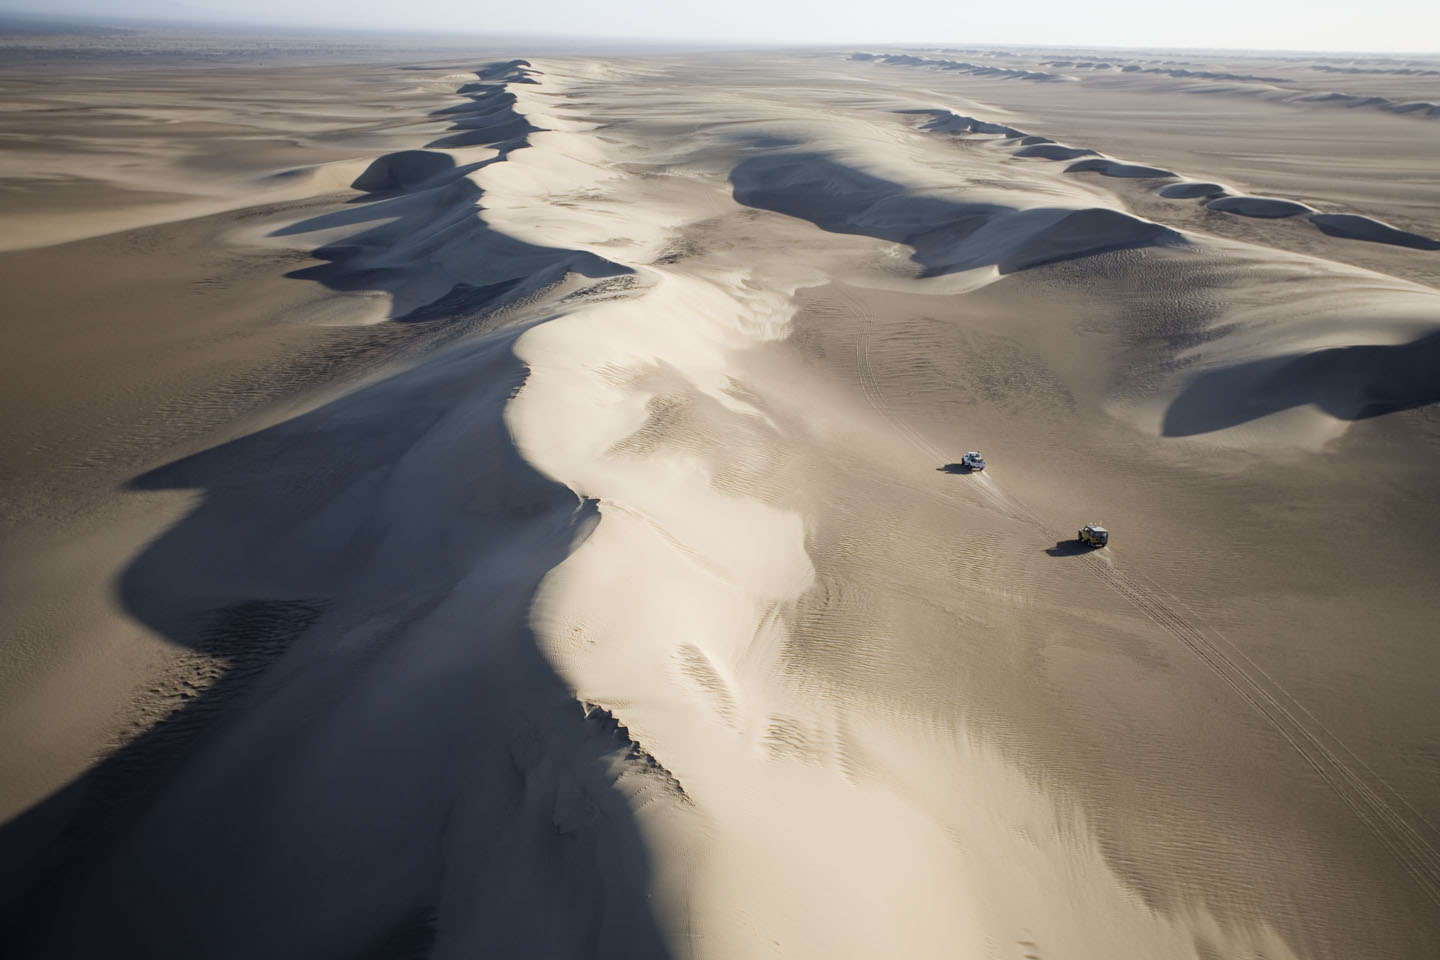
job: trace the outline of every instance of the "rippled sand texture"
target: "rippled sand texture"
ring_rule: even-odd
[[[0,934],[25,957],[403,957],[1429,958],[1440,937],[1440,646],[1436,646],[1440,366],[1440,65],[1411,62],[931,51],[843,52],[214,69],[11,71],[0,78],[0,271],[6,303],[0,616]],[[1113,531],[1101,552],[1074,543],[1087,521]],[[990,461],[983,473],[957,467],[969,448]]]

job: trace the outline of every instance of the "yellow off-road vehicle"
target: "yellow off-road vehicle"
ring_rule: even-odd
[[[1079,530],[1077,538],[1080,543],[1095,548],[1105,547],[1108,543],[1109,533],[1107,529],[1097,524],[1087,524]]]

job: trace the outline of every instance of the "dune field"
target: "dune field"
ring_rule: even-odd
[[[262,66],[81,56],[0,61],[0,281],[6,313],[0,464],[0,935],[12,957],[256,958],[549,957],[1423,960],[1440,937],[1440,60],[1126,50],[850,49],[638,56],[282,57]],[[1112,531],[1104,550],[1075,542],[1086,522]]]

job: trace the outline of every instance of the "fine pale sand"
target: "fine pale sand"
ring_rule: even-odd
[[[1430,958],[1440,937],[1440,670],[1436,546],[1440,539],[1440,62],[1145,52],[841,51],[212,67],[25,64],[0,73],[0,274],[7,316],[0,436],[0,938],[23,957],[399,957]],[[1103,552],[1074,543],[1087,521],[1113,531]],[[990,461],[982,473],[955,463],[970,448]]]

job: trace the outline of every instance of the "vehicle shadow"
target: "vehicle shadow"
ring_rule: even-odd
[[[975,472],[972,468],[962,463],[956,462],[945,464],[937,468],[937,471],[949,474],[969,474]]]
[[[1046,554],[1053,557],[1065,557],[1081,555],[1091,553],[1093,548],[1074,539],[1065,539],[1056,542],[1055,546],[1044,549]]]

